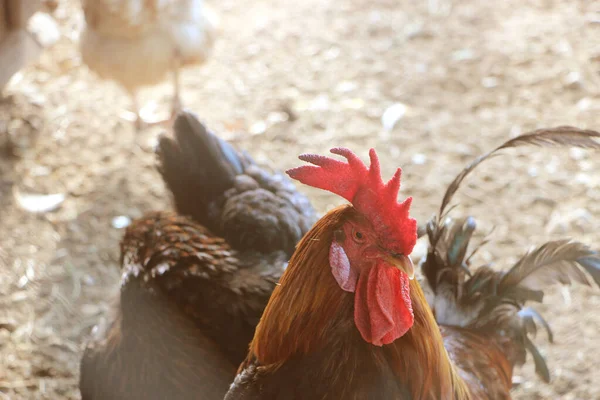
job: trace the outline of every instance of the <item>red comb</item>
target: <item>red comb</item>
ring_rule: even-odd
[[[299,159],[313,164],[290,169],[286,172],[290,177],[308,185],[330,191],[341,196],[351,202],[356,209],[370,220],[378,234],[383,245],[390,250],[407,255],[411,253],[416,241],[417,235],[416,220],[409,217],[409,210],[412,200],[411,196],[399,204],[397,198],[400,187],[401,171],[400,167],[386,185],[381,178],[380,164],[375,150],[371,149],[369,153],[371,163],[369,169],[351,150],[344,148],[333,148],[329,152],[346,157],[347,163],[324,156],[309,154],[300,155]]]

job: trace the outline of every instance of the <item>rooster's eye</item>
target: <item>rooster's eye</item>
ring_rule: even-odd
[[[363,238],[363,234],[361,232],[357,231],[355,233],[355,238],[358,240],[362,240]]]

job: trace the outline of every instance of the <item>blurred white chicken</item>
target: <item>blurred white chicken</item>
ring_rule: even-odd
[[[184,66],[201,64],[207,59],[213,46],[216,33],[216,17],[205,5],[203,0],[82,0],[85,23],[80,39],[80,49],[84,63],[102,78],[116,81],[127,90],[133,101],[136,124],[138,129],[145,125],[161,123],[169,120],[145,119],[141,117],[137,96],[138,90],[142,87],[158,84],[164,80],[168,72],[173,73],[174,93],[171,118],[181,109],[179,81],[179,69]]]

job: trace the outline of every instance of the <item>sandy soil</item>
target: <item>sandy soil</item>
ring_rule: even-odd
[[[257,0],[242,5],[239,1],[223,0],[214,5],[222,20],[222,35],[213,56],[205,66],[184,72],[184,104],[199,114],[213,129],[277,169],[297,165],[296,154],[342,145],[350,146],[364,156],[369,146],[378,148],[387,175],[398,165],[404,167],[403,194],[414,196],[414,212],[421,221],[429,217],[438,206],[445,187],[466,162],[516,133],[539,127],[565,124],[600,129],[600,3],[583,0],[508,0],[501,2],[430,0],[365,0],[288,2]],[[118,242],[123,231],[112,226],[117,216],[139,217],[146,211],[169,208],[169,198],[154,167],[152,148],[160,129],[150,129],[136,136],[132,126],[117,116],[130,103],[124,92],[113,84],[100,81],[81,64],[76,43],[81,16],[75,0],[64,0],[55,14],[64,37],[36,63],[21,72],[0,101],[0,258],[0,398],[77,399],[78,363],[82,341],[105,311],[118,283]],[[600,156],[596,153],[581,151],[518,150],[488,162],[470,178],[458,197],[457,215],[468,212],[477,218],[484,233],[495,224],[494,242],[479,254],[478,262],[507,266],[531,246],[568,235],[600,247]],[[516,372],[522,383],[514,392],[517,399],[600,399],[596,362],[600,349],[600,291],[579,287],[549,292],[545,304],[539,307],[555,330],[556,344],[550,345],[541,334],[536,340],[547,357],[553,379],[548,386],[535,377],[531,363]],[[36,214],[19,209],[14,193],[66,194],[66,199],[58,211]],[[393,130],[385,132],[380,119],[385,110],[396,102],[405,105],[406,113]],[[145,92],[145,100],[155,99],[166,114],[172,89],[166,85]],[[308,192],[322,211],[339,201],[318,191]],[[294,110],[295,122],[281,118],[284,109]]]

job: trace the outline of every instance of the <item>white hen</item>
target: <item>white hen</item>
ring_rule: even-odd
[[[137,100],[137,92],[142,87],[157,84],[164,80],[169,71],[173,72],[174,90],[172,116],[181,108],[179,86],[179,69],[184,66],[203,63],[208,57],[213,46],[216,33],[216,18],[201,0],[81,0],[86,23],[80,38],[80,48],[83,61],[102,78],[116,81],[126,89],[132,98],[136,117],[136,127],[141,127],[143,123],[157,123],[165,121],[142,121]]]

